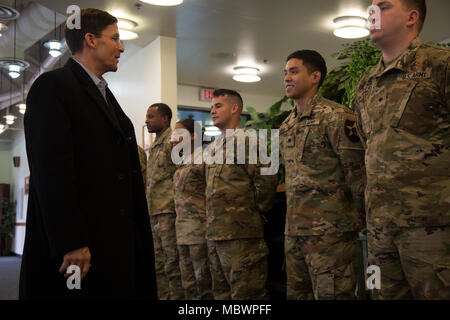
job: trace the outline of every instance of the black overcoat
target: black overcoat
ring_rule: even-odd
[[[86,71],[71,57],[64,67],[41,75],[33,84],[27,99],[27,108],[24,118],[26,146],[30,172],[30,183],[25,242],[21,269],[19,298],[23,299],[38,298],[156,298],[156,285],[154,267],[154,256],[151,231],[134,130],[132,123],[122,110],[111,92],[107,88],[107,98],[114,110],[115,115],[108,111],[105,100]],[[85,246],[90,248],[92,266],[86,278],[82,281],[80,290],[68,290],[66,280],[58,271],[62,263],[64,254]]]

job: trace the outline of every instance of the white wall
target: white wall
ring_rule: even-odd
[[[200,101],[199,98],[199,91],[200,87],[196,86],[179,84],[178,87],[178,105],[196,107],[201,107],[209,110],[211,105],[210,102]],[[265,112],[274,103],[283,97],[268,96],[248,94],[244,92],[239,92],[243,98],[244,104],[244,111],[247,111],[246,108],[248,106],[254,107],[258,112]]]
[[[126,57],[124,64],[119,63],[118,71],[114,73],[109,73],[104,76],[110,88],[124,111],[134,124],[138,144],[142,143],[142,127],[145,123],[145,118],[147,109],[152,103],[163,102],[167,104],[171,107],[173,113],[176,114],[177,107],[176,48],[176,39],[167,37],[159,37],[145,47],[137,51],[133,51],[132,56]],[[172,123],[176,121],[175,116]]]
[[[24,195],[24,185],[25,177],[29,176],[30,172],[29,170],[27,157],[26,153],[24,132],[22,131],[16,134],[11,146],[11,161],[9,166],[11,174],[11,199],[18,201],[17,206],[17,222],[25,222],[28,199],[28,195]],[[16,226],[14,241],[12,245],[12,251],[18,254],[22,254],[25,237],[25,226]],[[20,156],[20,167],[13,167],[12,158],[17,156]],[[23,219],[19,219],[20,211],[20,207],[22,210],[22,215]],[[19,195],[20,192],[22,196]]]
[[[12,162],[11,150],[11,146],[10,142],[0,142],[0,183],[10,184],[11,182],[11,172],[10,165]]]

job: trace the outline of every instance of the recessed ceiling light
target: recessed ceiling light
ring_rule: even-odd
[[[336,25],[336,29],[333,31],[334,35],[341,38],[352,39],[360,38],[368,36],[370,33],[367,27],[367,19],[357,16],[342,16],[334,19],[333,21]]]
[[[180,4],[183,3],[183,0],[140,0],[140,1],[151,4],[161,6],[175,6]]]
[[[257,82],[261,80],[261,79],[257,74],[259,71],[259,69],[254,67],[243,66],[239,66],[234,68],[234,72],[235,74],[233,77],[234,80],[240,82],[247,82],[245,83]]]
[[[123,40],[132,40],[138,38],[138,34],[131,30],[137,27],[137,23],[131,20],[123,18],[117,18],[118,20],[117,27],[118,25],[120,39]]]

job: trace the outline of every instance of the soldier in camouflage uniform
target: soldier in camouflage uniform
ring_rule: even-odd
[[[354,299],[362,251],[357,239],[364,222],[364,175],[363,148],[356,132],[354,115],[350,109],[322,97],[318,90],[326,75],[326,63],[317,51],[303,50],[292,53],[287,59],[284,82],[286,87],[286,95],[296,101],[296,107],[280,127],[280,147],[285,166],[287,209],[285,233],[285,250],[287,281],[287,299]]]
[[[175,223],[182,282],[187,300],[212,300],[211,279],[208,257],[208,252],[205,235],[206,229],[205,189],[206,185],[205,178],[205,168],[204,163],[197,164],[193,160],[194,154],[200,156],[201,161],[202,151],[194,153],[194,126],[201,126],[192,119],[184,119],[176,123],[175,129],[183,129],[188,130],[191,138],[191,161],[179,164],[173,178],[176,219]],[[176,145],[183,140],[176,139],[171,144]],[[201,132],[201,127],[196,130]]]
[[[141,171],[143,179],[144,185],[145,187],[146,185],[146,172],[147,160],[147,156],[143,148],[138,145],[138,151],[140,163]]]
[[[249,164],[248,157],[248,152],[246,152],[245,164],[237,164],[236,152],[232,164],[216,164],[206,164],[206,211],[207,217],[206,234],[213,287],[213,293],[216,300],[229,299],[237,300],[268,299],[268,293],[265,287],[267,278],[268,268],[267,258],[268,250],[263,237],[263,219],[262,214],[270,209],[275,193],[277,175],[260,175],[261,164]],[[243,104],[242,99],[238,93],[231,90],[219,89],[214,92],[212,102],[211,113],[214,125],[222,130],[222,135],[209,146],[210,150],[217,150],[221,145],[223,149],[223,158],[226,153],[225,143],[226,139],[234,141],[235,135],[226,136],[225,129],[235,129],[239,127]]]
[[[169,126],[172,115],[170,108],[166,104],[158,103],[149,107],[147,111],[146,120],[147,127],[150,133],[156,133],[156,138],[150,148],[149,157],[147,163],[147,185],[146,189],[148,206],[153,236],[155,255],[155,266],[157,278],[158,297],[161,301],[166,299],[177,300],[184,299],[184,292],[182,288],[176,239],[175,222],[176,218],[173,195],[173,177],[176,167],[171,158],[171,154],[172,146],[170,142],[172,131]]]
[[[417,37],[424,22],[426,9],[424,1],[391,0],[387,3],[372,2],[381,6],[381,30],[371,30],[371,39],[382,49],[383,57],[378,64],[365,74],[358,86],[355,103],[358,130],[365,148],[367,177],[366,202],[368,236],[369,264],[379,266],[381,273],[381,288],[373,292],[375,299],[450,299],[450,88],[450,51],[445,48],[424,44]]]

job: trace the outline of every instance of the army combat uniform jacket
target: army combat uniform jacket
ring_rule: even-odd
[[[174,184],[174,197],[176,213],[177,215],[175,224],[176,228],[177,242],[178,245],[186,245],[206,243],[205,233],[206,229],[205,187],[206,189],[205,172],[205,163],[199,164],[192,163],[192,164],[179,164],[173,178]]]
[[[355,105],[358,132],[365,147],[367,178],[366,196],[368,225],[379,227],[391,225],[399,227],[418,227],[450,225],[450,68],[450,49],[423,44],[417,37],[410,45],[408,49],[392,62],[385,66],[382,60],[363,77],[359,84],[356,96]]]
[[[326,99],[317,93],[313,99],[309,102],[302,114],[298,114],[296,107],[280,126],[280,147],[285,166],[287,209],[285,236],[308,236],[360,230],[363,226],[364,212],[364,175],[363,148],[356,132],[355,119],[351,110],[341,105]]]
[[[237,148],[235,148],[234,164],[227,164],[223,161],[224,164],[206,164],[206,201],[207,223],[206,236],[207,240],[223,240],[257,238],[263,238],[264,229],[261,214],[270,210],[274,198],[277,179],[277,175],[261,175],[261,164],[249,164],[248,159],[248,148],[246,148],[246,159],[245,164],[237,164]],[[218,137],[209,147],[216,148],[221,144],[223,148],[223,155],[226,156],[226,140],[231,141],[235,140],[235,135],[229,135],[225,140],[223,136]]]
[[[138,146],[138,151],[140,164],[142,176],[145,188],[146,188],[147,183],[146,182],[147,177],[146,174],[147,161],[147,157],[146,153],[142,147]]]
[[[176,170],[176,165],[172,162],[171,155],[172,147],[170,140],[172,132],[172,128],[168,128],[151,146],[147,163],[147,199],[149,212],[150,216],[165,213],[175,213],[173,190],[173,175]]]

